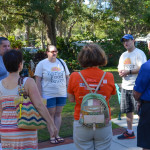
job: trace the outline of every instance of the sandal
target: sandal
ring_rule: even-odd
[[[63,143],[64,141],[64,139],[63,138],[58,136],[57,138],[56,136],[56,140],[60,143]]]
[[[57,139],[55,138],[51,138],[50,141],[51,144],[58,144],[59,143]]]

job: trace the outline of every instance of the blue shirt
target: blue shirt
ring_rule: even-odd
[[[150,60],[149,60],[141,66],[140,70],[135,82],[134,90],[142,94],[140,98],[141,100],[145,100],[150,101]]]
[[[8,73],[3,62],[3,59],[1,55],[0,57],[0,80],[1,80],[8,76]]]

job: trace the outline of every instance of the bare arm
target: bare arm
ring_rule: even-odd
[[[66,84],[68,88],[69,76],[70,75],[66,75]]]
[[[71,94],[68,93],[68,98],[70,102],[75,102],[75,96]]]
[[[140,95],[141,97],[141,93],[137,92],[138,91],[133,90],[133,95],[136,101],[139,101]]]
[[[130,74],[130,70],[118,70],[119,74],[120,77],[124,77]],[[131,74],[138,74],[138,73],[140,69],[141,68],[139,68],[131,70]]]
[[[38,89],[41,96],[42,96],[41,83],[42,78],[38,76],[35,77],[35,78]]]
[[[25,85],[25,89],[27,92],[33,104],[41,115],[46,121],[47,123],[47,127],[51,136],[51,137],[55,137],[57,134],[57,128],[56,128],[52,119],[45,105],[43,104],[42,99],[40,95],[39,91],[35,82],[32,78],[28,78]]]
[[[138,91],[133,90],[133,95],[135,99],[137,102],[137,111],[139,112],[141,104],[140,100],[139,102],[141,94],[142,93],[136,92]]]

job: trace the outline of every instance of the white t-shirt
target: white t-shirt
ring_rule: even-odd
[[[145,55],[143,51],[137,48],[136,48],[131,52],[127,52],[129,51],[124,52],[120,57],[119,61],[118,70],[131,70],[136,69],[140,67],[141,67],[141,65],[147,61],[146,55]],[[138,74],[130,74],[132,75],[127,75],[127,76],[122,78],[122,88],[128,90],[133,90],[133,89],[135,82],[136,78]]]
[[[65,97],[67,96],[66,81],[66,75],[69,75],[70,73],[66,64],[61,58],[61,60],[65,67],[66,71],[66,74],[64,68],[61,63],[57,58],[55,63],[54,61],[53,63],[48,60],[48,58],[46,58],[38,63],[35,70],[35,76],[38,76],[42,78],[41,85],[42,83],[42,97],[48,99],[48,98],[57,97]]]

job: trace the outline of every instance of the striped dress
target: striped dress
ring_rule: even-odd
[[[18,91],[18,86],[15,88],[10,90],[3,87],[2,82],[1,80],[0,82],[0,101],[2,112],[0,129],[1,139],[2,149],[5,150],[36,150],[38,149],[37,134],[37,130],[32,130],[20,129],[17,127],[17,123],[16,110],[14,103],[14,98],[17,97]]]

